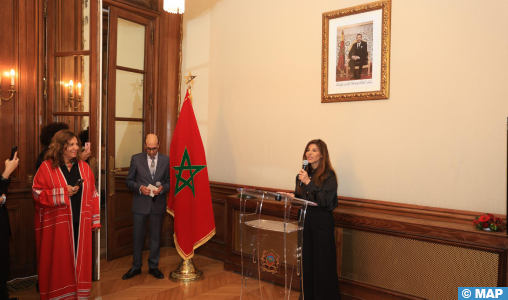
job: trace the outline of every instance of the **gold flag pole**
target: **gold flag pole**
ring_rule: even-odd
[[[204,275],[202,271],[196,268],[193,263],[192,258],[188,259],[189,260],[182,259],[177,269],[170,273],[169,280],[179,283],[187,283],[200,281],[204,279]],[[189,96],[192,105],[192,85],[194,84],[193,80],[197,77],[192,75],[190,71],[188,75],[184,77],[187,87],[189,91]]]

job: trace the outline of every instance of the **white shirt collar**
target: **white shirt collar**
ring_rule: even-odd
[[[147,160],[150,161],[151,161],[151,157],[147,154]],[[155,157],[155,161],[159,160],[158,159],[158,152]]]

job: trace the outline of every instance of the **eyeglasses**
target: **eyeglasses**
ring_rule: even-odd
[[[158,147],[150,148],[148,147],[144,148],[148,151],[154,151],[158,150]]]

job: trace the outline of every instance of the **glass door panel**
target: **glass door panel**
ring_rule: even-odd
[[[130,166],[130,162],[132,155],[142,152],[143,148],[143,122],[123,121],[115,121],[115,168],[127,168]]]
[[[70,116],[60,115],[55,117],[55,122],[61,122],[65,123],[69,125],[69,130],[73,131],[74,133],[79,134],[81,131],[89,129],[90,123],[90,117],[88,116]]]
[[[145,36],[146,26],[119,18],[118,20],[117,57],[117,66],[125,67],[133,69],[142,70],[144,69],[145,53]]]
[[[143,86],[144,74],[137,73],[121,70],[116,70],[116,106],[115,116],[119,118],[143,118],[144,91]]]
[[[55,92],[54,105],[54,112],[88,112],[90,107],[89,103],[90,99],[89,91],[90,81],[90,60],[88,55],[76,55],[78,56],[56,57],[55,60],[55,84],[54,88]]]

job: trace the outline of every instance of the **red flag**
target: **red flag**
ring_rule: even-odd
[[[167,211],[174,217],[174,239],[177,250],[181,257],[186,260],[193,257],[195,249],[208,241],[215,233],[215,226],[205,153],[200,134],[190,99],[189,89],[186,94],[170,147],[170,191]]]
[[[342,30],[340,46],[338,62],[337,67],[341,72],[341,73],[345,73],[345,51],[344,38],[344,34],[343,30]]]

